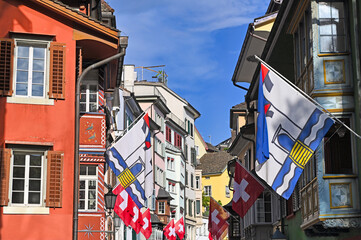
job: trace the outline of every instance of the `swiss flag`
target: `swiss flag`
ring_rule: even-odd
[[[172,219],[164,229],[163,231],[165,236],[168,240],[176,240],[176,234],[175,230],[174,219]]]
[[[126,226],[129,226],[131,222],[133,214],[133,207],[131,207],[135,204],[129,195],[121,185],[118,185],[113,191],[113,193],[117,195],[116,204],[115,202],[114,210],[116,214],[120,217]]]
[[[214,239],[222,239],[227,235],[228,231],[228,227],[229,225],[227,221],[230,215],[229,214],[226,210],[224,210],[222,206],[211,197],[210,200],[210,210],[208,222],[208,229],[210,233],[210,236]]]
[[[233,196],[232,209],[239,214],[242,219],[249,209],[254,203],[257,199],[260,194],[264,191],[264,187],[237,161],[236,164],[234,182],[234,191]]]
[[[176,233],[180,239],[183,239],[185,234],[184,225],[184,221],[182,216],[175,224],[175,229]]]
[[[151,210],[147,209],[146,210],[142,215],[142,221],[140,230],[146,239],[147,239],[151,236],[152,232],[151,218],[150,211]]]
[[[137,234],[139,233],[141,229],[142,219],[142,214],[140,210],[134,202],[133,200],[131,203],[131,205],[132,211],[130,211],[131,221],[130,220],[130,225],[134,230]]]

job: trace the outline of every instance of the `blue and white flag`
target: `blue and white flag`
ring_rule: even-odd
[[[290,197],[305,165],[309,160],[327,132],[334,122],[329,116],[317,108],[316,105],[309,100],[283,80],[271,70],[261,64],[261,69],[259,85],[258,108],[256,150],[256,173],[264,180],[280,195],[286,199]]]
[[[121,138],[111,147],[106,152],[106,160],[110,167],[117,177],[120,183],[134,201],[139,208],[145,206],[145,200],[152,195],[153,189],[153,180],[151,152],[150,131],[148,114],[144,114],[146,115],[141,119]]]

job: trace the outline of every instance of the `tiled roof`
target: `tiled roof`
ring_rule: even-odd
[[[223,171],[227,166],[228,161],[232,159],[233,157],[228,153],[224,151],[218,151],[220,152],[207,153],[202,156],[200,160],[200,164],[195,168],[203,170],[202,171],[202,175],[215,174],[219,174],[223,172]]]
[[[247,109],[247,105],[246,102],[242,102],[242,103],[236,105],[231,108],[233,109]]]
[[[101,11],[104,12],[112,12],[113,14],[114,10],[114,9],[110,7],[108,3],[104,0],[101,0]]]
[[[85,14],[76,9],[72,8],[69,6],[65,4],[60,1],[56,0],[49,0],[60,6],[65,7],[65,8],[82,16],[103,26],[116,31],[120,31],[118,29],[111,27],[104,23]]]
[[[214,152],[218,151],[218,149],[210,143],[206,142],[207,148],[208,146],[207,152]]]

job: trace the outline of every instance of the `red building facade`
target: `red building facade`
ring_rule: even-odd
[[[73,206],[75,127],[75,92],[76,80],[84,67],[115,54],[119,51],[119,39],[117,30],[102,23],[99,16],[94,17],[91,11],[93,1],[83,1],[83,5],[69,6],[58,1],[44,0],[31,0],[27,1],[13,0],[0,0],[0,103],[1,186],[0,193],[0,239],[71,239],[73,232]],[[95,77],[86,78],[81,90],[81,104],[80,151],[79,230],[90,230],[78,233],[79,239],[88,239],[91,233],[96,239],[103,239],[105,234],[89,231],[105,229],[104,196],[104,160],[103,155],[105,148],[105,116],[102,109],[104,88],[114,87],[117,70],[117,62],[112,62],[95,73]]]

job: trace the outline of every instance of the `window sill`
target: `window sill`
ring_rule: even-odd
[[[17,206],[9,206],[3,208],[3,214],[40,214],[49,214],[49,208],[45,207],[35,207]]]
[[[25,104],[45,105],[54,105],[54,99],[39,98],[27,97],[7,97],[7,103]]]

